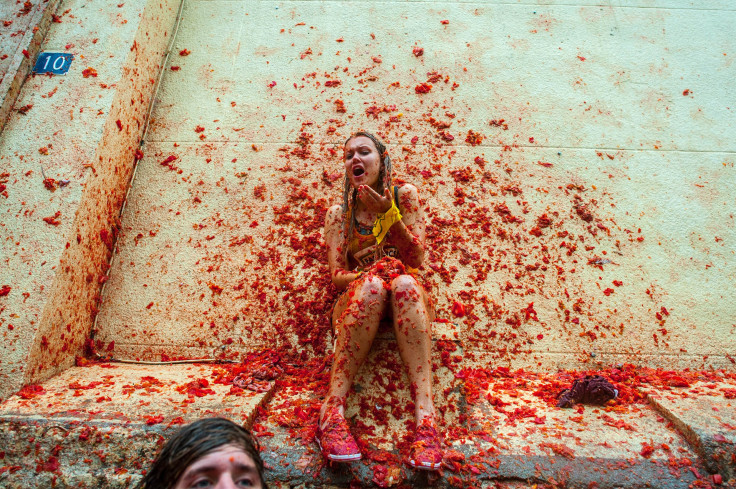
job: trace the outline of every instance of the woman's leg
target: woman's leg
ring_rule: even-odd
[[[422,288],[411,275],[400,275],[391,282],[391,303],[395,333],[401,357],[407,368],[409,378],[415,398],[415,413],[417,426],[425,419],[434,425],[435,419],[435,412],[432,393],[431,349],[431,329]]]
[[[347,305],[342,311],[336,307],[334,320],[337,335],[328,393],[320,411],[320,422],[323,423],[326,409],[336,401],[340,402],[339,412],[343,412],[344,401],[359,368],[367,356],[378,328],[379,323],[386,310],[388,295],[388,291],[381,279],[368,273],[357,283],[351,291],[354,295],[348,299]]]

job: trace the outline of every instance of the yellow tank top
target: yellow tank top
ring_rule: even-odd
[[[353,231],[348,240],[348,264],[351,270],[367,268],[376,261],[386,256],[394,257],[400,260],[398,248],[389,243],[384,242],[381,246],[377,246],[376,239],[372,232],[372,226],[362,226],[352,214],[352,208],[346,215],[347,220],[353,219]],[[398,187],[393,185],[395,203],[399,206],[398,193]]]

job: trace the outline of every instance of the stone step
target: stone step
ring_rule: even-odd
[[[547,401],[558,392],[548,381],[556,375],[523,374],[459,379],[466,376],[439,365],[435,372],[437,408],[448,407],[440,416],[440,426],[445,435],[446,455],[442,472],[436,475],[412,470],[405,464],[412,433],[412,412],[407,389],[403,385],[389,396],[376,384],[394,381],[399,358],[390,341],[378,341],[355,382],[359,392],[350,396],[346,413],[363,453],[363,460],[352,464],[326,464],[313,438],[317,423],[312,419],[299,419],[300,412],[316,413],[321,401],[314,384],[308,383],[275,393],[267,410],[253,425],[265,449],[263,455],[275,487],[377,487],[505,487],[509,484],[529,483],[543,487],[658,488],[688,488],[695,484],[712,485],[714,479],[703,461],[676,428],[638,395],[639,402],[626,401],[621,405],[606,407],[581,406],[575,409],[558,409]]]
[[[0,405],[0,446],[9,447],[0,453],[0,487],[27,487],[30,481],[56,487],[114,488],[131,487],[140,477],[141,471],[148,467],[160,446],[180,425],[203,417],[223,416],[248,426],[252,425],[258,407],[263,405],[274,392],[274,382],[268,383],[268,392],[258,393],[231,387],[235,372],[254,367],[231,364],[157,364],[153,362],[123,363],[109,362],[71,368],[42,384],[27,386]],[[352,396],[348,411],[350,416],[357,415],[365,405],[380,410],[379,403],[388,406],[391,397],[397,405],[406,405],[410,400],[408,382],[398,357],[396,343],[389,324],[383,324],[369,358],[356,381],[357,395]],[[443,350],[461,353],[456,324],[437,322],[432,329],[435,346],[435,366],[441,365]],[[439,367],[436,382],[439,391],[454,381],[452,371]],[[377,377],[397,382],[396,392],[376,388]],[[382,427],[373,415],[370,420],[377,434],[394,431],[393,424]],[[317,409],[321,401],[314,389],[305,394]],[[281,388],[280,399],[291,396],[289,388]],[[328,368],[324,366],[320,386],[324,387]],[[306,402],[296,397],[295,402],[302,405]],[[457,398],[457,388],[452,393]]]
[[[259,393],[233,388],[230,383],[217,383],[232,373],[223,365],[139,365],[101,363],[83,367],[71,368],[39,386],[27,386],[0,406],[0,445],[2,452],[0,474],[0,488],[39,487],[127,487],[138,479],[141,471],[149,466],[160,445],[181,425],[202,417],[221,416],[246,425],[252,423],[256,410],[269,396],[269,392]]]
[[[664,393],[648,391],[648,398],[655,409],[676,426],[704,461],[708,470],[721,475],[724,480],[736,479],[736,408],[736,387],[732,384],[721,382],[700,382],[687,389],[678,389]]]
[[[550,401],[573,374],[561,372],[545,374],[499,369],[461,370],[443,351],[461,351],[457,342],[435,343],[433,363],[435,395],[446,452],[443,471],[435,475],[411,470],[404,463],[411,439],[413,413],[407,378],[391,334],[380,334],[356,380],[345,411],[364,456],[360,462],[346,465],[327,465],[314,442],[317,414],[327,386],[330,358],[285,366],[283,374],[261,394],[231,387],[232,376],[253,366],[228,364],[137,365],[114,363],[98,363],[70,369],[39,386],[27,386],[0,406],[0,488],[42,487],[125,488],[134,486],[160,447],[179,425],[202,417],[223,416],[250,427],[259,436],[269,483],[274,487],[454,487],[518,487],[535,484],[544,487],[656,488],[735,487],[733,452],[732,395],[736,382],[726,376],[721,382],[698,382],[686,387],[626,388],[616,405],[607,407],[579,406],[573,409],[557,409]],[[718,442],[721,451],[708,451],[704,439]]]

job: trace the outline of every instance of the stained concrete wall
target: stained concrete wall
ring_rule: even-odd
[[[118,226],[118,216],[125,197],[153,89],[172,30],[179,3],[174,1],[127,1],[111,7],[110,3],[68,0],[61,4],[41,50],[72,52],[76,57],[67,76],[32,76],[25,81],[15,105],[25,110],[13,112],[0,138],[0,163],[3,192],[0,198],[0,257],[2,261],[0,309],[0,327],[3,337],[0,358],[0,399],[24,384],[41,381],[73,364],[90,335]]]
[[[734,207],[736,202],[734,87],[734,7],[728,2],[645,1],[600,5],[595,2],[521,2],[187,1],[173,56],[168,65],[122,225],[116,254],[98,320],[98,347],[116,357],[145,359],[223,355],[236,358],[244,351],[283,345],[320,354],[329,344],[328,310],[336,294],[328,280],[321,226],[326,208],[340,200],[342,181],[341,147],[347,135],[362,128],[376,133],[389,144],[398,180],[416,184],[426,206],[429,251],[424,268],[438,306],[438,317],[461,324],[465,365],[488,363],[536,368],[587,367],[622,362],[671,367],[734,367]]]
[[[57,19],[55,12],[61,0],[44,0],[40,2],[4,2],[0,7],[0,131],[2,130],[19,93],[24,80],[31,71],[41,44],[47,33],[50,23]]]

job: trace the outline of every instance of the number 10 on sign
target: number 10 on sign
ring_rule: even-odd
[[[67,73],[74,57],[74,55],[70,53],[52,53],[45,52],[40,53],[34,67],[34,73],[42,74],[47,73],[58,75],[62,75]]]

